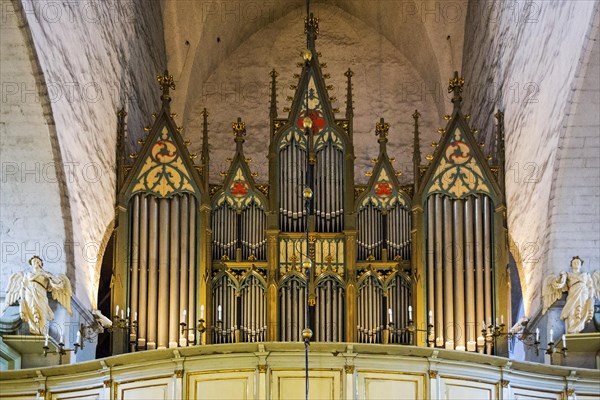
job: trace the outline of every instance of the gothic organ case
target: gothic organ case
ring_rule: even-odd
[[[500,315],[509,316],[506,271],[507,255],[502,167],[491,167],[460,109],[462,81],[457,75],[451,82],[454,110],[430,164],[422,166],[419,145],[419,113],[415,112],[413,160],[415,174],[413,186],[401,186],[386,147],[391,126],[382,119],[374,126],[380,148],[367,186],[354,184],[352,71],[348,69],[345,117],[337,118],[315,46],[319,20],[311,15],[305,22],[308,48],[303,57],[295,94],[285,116],[279,116],[277,104],[277,72],[271,71],[270,143],[268,184],[256,184],[243,150],[246,125],[239,119],[232,124],[236,150],[221,184],[208,185],[208,114],[205,109],[201,165],[195,165],[169,111],[169,89],[174,87],[168,74],[159,77],[163,91],[163,106],[133,166],[118,165],[119,195],[112,303],[129,311],[131,324],[124,334],[113,333],[113,353],[198,344],[274,341],[302,341],[302,330],[309,326],[313,341],[411,344],[499,354],[506,352],[506,344],[489,335],[489,328]],[[502,118],[499,112],[496,163],[504,164]]]

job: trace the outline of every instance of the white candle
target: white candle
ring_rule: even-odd
[[[129,320],[130,316],[130,307],[127,307],[127,317]]]
[[[554,342],[553,337],[553,329],[550,329],[550,339],[549,341],[553,343]]]
[[[501,324],[504,324],[504,316],[502,313],[500,320]]]
[[[429,324],[432,325],[433,325],[433,315],[432,310],[429,310]]]
[[[566,348],[566,337],[564,333],[562,336],[562,340],[563,348]]]
[[[138,313],[136,312],[138,311],[134,312],[134,321],[137,321]]]
[[[62,331],[60,335],[60,339],[59,343],[63,343],[64,344],[63,338],[64,340],[63,335]]]
[[[535,341],[538,342],[539,342],[539,328],[536,328],[536,332]]]
[[[115,310],[115,314],[118,318],[119,312],[119,305],[116,305]]]
[[[180,322],[185,323],[186,321],[187,311],[185,308],[183,311],[182,321]]]
[[[484,330],[486,330],[486,326],[485,321],[482,321],[482,330],[486,331]]]
[[[124,310],[121,310],[121,319],[124,320],[125,319],[124,316]]]
[[[200,319],[204,319],[204,305],[201,305],[200,308]]]
[[[81,344],[81,335],[80,331],[77,331],[76,338],[76,342],[77,344]]]
[[[44,346],[47,347],[48,347],[49,338],[49,334],[48,331],[47,331],[45,339],[45,343]]]
[[[409,321],[412,321],[412,306],[409,305],[408,307],[408,311]],[[390,310],[390,317],[391,315],[391,308]]]
[[[496,321],[495,325],[498,326],[499,325],[498,321],[499,323],[498,318],[496,318],[495,323]]]
[[[220,305],[218,305],[218,320],[220,321],[222,318],[222,306]]]
[[[392,309],[390,307],[388,310],[389,318],[389,322],[390,324],[393,323]],[[410,307],[409,305],[409,309],[410,311]]]

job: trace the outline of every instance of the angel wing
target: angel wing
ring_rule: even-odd
[[[600,270],[596,270],[592,275],[593,292],[593,296],[597,301],[600,300]]]
[[[61,305],[63,305],[70,315],[72,315],[71,303],[72,291],[71,285],[69,280],[66,275],[62,274],[58,274],[50,279],[49,290],[52,294],[53,299],[57,300]]]
[[[16,272],[10,276],[6,291],[6,296],[4,302],[0,311],[0,315],[4,313],[4,312],[8,307],[16,302],[21,299],[21,291],[23,286],[24,274],[23,272]]]
[[[566,290],[566,285],[559,285],[559,278],[554,275],[550,275],[545,281],[542,290],[542,295],[543,305],[542,314],[545,314],[552,304],[562,297],[562,293]]]

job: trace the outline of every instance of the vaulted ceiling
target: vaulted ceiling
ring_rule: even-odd
[[[412,128],[411,114],[418,108],[422,115],[422,152],[427,155],[430,142],[438,139],[434,129],[442,125],[442,117],[450,105],[446,92],[447,83],[454,70],[461,70],[464,28],[467,1],[448,3],[433,1],[375,1],[312,1],[310,10],[321,19],[317,47],[331,77],[327,82],[335,87],[329,94],[338,100],[333,104],[343,112],[345,108],[346,79],[343,74],[350,67],[354,72],[354,87],[356,175],[358,182],[367,182],[364,173],[371,170],[371,159],[377,156],[377,144],[374,134],[374,126],[381,116],[391,123],[389,154],[397,159],[396,169],[403,172],[403,182],[412,180],[411,156]],[[205,106],[210,114],[211,180],[218,184],[220,171],[228,169],[226,159],[232,156],[231,122],[239,116],[247,123],[249,131],[244,153],[253,160],[252,169],[259,173],[258,181],[267,180],[266,150],[268,146],[269,73],[274,67],[278,72],[278,107],[280,116],[284,116],[283,107],[290,105],[287,96],[294,96],[290,85],[297,83],[293,77],[305,42],[303,23],[306,12],[305,3],[276,2],[272,3],[170,1],[163,3],[163,9],[168,66],[177,83],[172,108],[185,128],[184,136],[192,141],[190,150],[199,151],[201,144],[201,111]]]

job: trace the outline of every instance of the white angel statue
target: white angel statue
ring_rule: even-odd
[[[571,259],[571,272],[560,272],[558,277],[553,275],[547,278],[543,290],[543,308],[542,313],[545,313],[554,302],[562,297],[562,293],[566,291],[568,292],[567,298],[561,314],[560,318],[565,321],[565,329],[567,333],[580,333],[584,328],[586,323],[593,318],[594,310],[594,299],[600,299],[600,271],[595,271],[591,277],[589,273],[580,271],[583,261],[577,255]]]
[[[45,331],[47,321],[54,320],[54,314],[48,303],[48,299],[47,292],[51,292],[53,298],[66,308],[70,315],[72,315],[71,304],[71,299],[72,291],[69,279],[63,274],[58,274],[56,277],[42,269],[43,263],[40,257],[34,256],[29,260],[32,270],[28,272],[16,272],[10,276],[6,292],[6,297],[0,315],[5,311],[7,307],[19,301],[20,310],[20,316],[24,322],[28,322],[31,334],[40,335]]]

